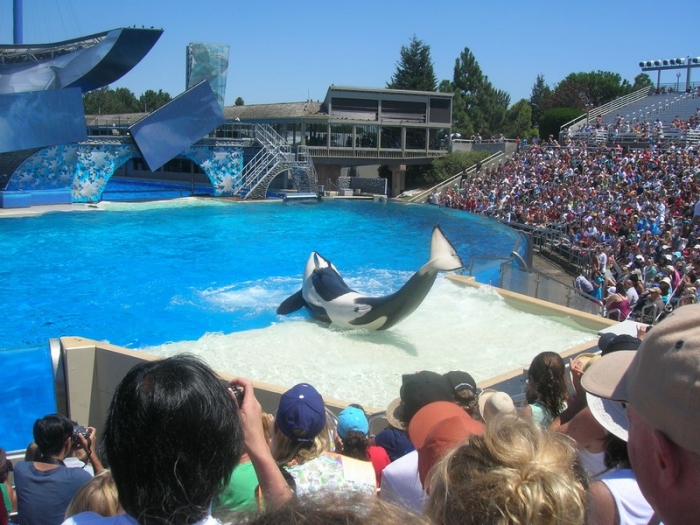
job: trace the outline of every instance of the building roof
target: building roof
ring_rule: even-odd
[[[277,120],[287,118],[293,119],[308,118],[328,118],[328,114],[323,110],[321,102],[309,101],[303,102],[266,104],[235,106],[226,106],[224,109],[224,115],[227,120],[232,120],[237,118],[241,120],[249,120],[272,119]]]

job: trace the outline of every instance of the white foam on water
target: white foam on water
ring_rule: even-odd
[[[452,370],[463,370],[471,373],[478,382],[528,365],[534,356],[544,350],[559,352],[597,338],[594,333],[573,328],[553,319],[521,312],[508,306],[496,292],[488,287],[477,289],[461,286],[439,277],[426,299],[412,315],[387,331],[341,331],[312,320],[308,313],[284,318],[267,328],[226,334],[209,332],[197,341],[182,341],[142,349],[163,356],[187,352],[200,356],[215,369],[288,388],[299,382],[309,382],[323,395],[361,404],[366,407],[382,409],[398,395],[402,374],[423,370],[431,370],[442,373]],[[242,300],[235,292],[230,298],[227,290],[211,291],[218,302],[237,304]],[[365,281],[362,291],[371,293]],[[243,289],[255,290],[255,286]]]

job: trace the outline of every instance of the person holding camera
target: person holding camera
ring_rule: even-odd
[[[76,447],[86,451],[96,474],[104,470],[95,450],[95,428],[75,426],[66,416],[58,414],[50,414],[36,421],[33,428],[34,440],[38,448],[36,460],[32,462],[26,461],[20,462],[15,466],[14,475],[18,509],[18,521],[20,525],[56,525],[63,522],[65,512],[74,495],[92,477],[86,470],[67,467],[64,461]]]

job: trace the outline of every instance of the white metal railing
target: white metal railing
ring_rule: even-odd
[[[568,129],[583,122],[606,114],[638,101],[648,96],[653,92],[653,88],[646,87],[597,107],[570,121],[561,126],[560,133],[565,129]]]
[[[429,189],[422,192],[408,199],[408,202],[426,202],[429,195],[436,191],[440,191],[445,188],[452,185],[457,179],[461,179],[462,176],[466,174],[472,174],[476,173],[476,166],[472,166],[467,170],[452,176]],[[506,157],[503,152],[499,151],[491,155],[482,161],[482,167],[488,167],[498,161],[502,157]]]

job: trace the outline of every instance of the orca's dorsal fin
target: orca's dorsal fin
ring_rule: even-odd
[[[307,305],[307,304],[303,297],[302,290],[300,290],[294,294],[283,301],[277,309],[276,312],[279,315],[286,315],[290,313],[297,311],[303,307]]]

